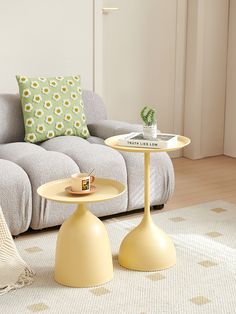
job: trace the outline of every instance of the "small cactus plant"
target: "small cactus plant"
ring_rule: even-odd
[[[141,113],[140,114],[143,121],[145,125],[150,126],[155,125],[156,123],[156,115],[155,117],[156,112],[155,109],[152,108],[148,106],[145,106],[141,111]]]

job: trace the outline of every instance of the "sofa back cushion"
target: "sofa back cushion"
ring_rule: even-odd
[[[0,94],[0,143],[18,142],[22,142],[24,139],[24,124],[21,106],[21,102],[18,94]]]
[[[24,123],[22,111],[20,98],[18,94],[0,94],[0,144],[14,142],[20,142],[24,141],[25,132],[24,129]],[[88,124],[95,123],[100,120],[106,119],[106,112],[104,104],[102,100],[98,95],[91,91],[83,90],[82,96],[84,103],[84,109],[86,116],[87,122]]]
[[[98,121],[107,119],[106,109],[103,101],[100,96],[95,93],[91,91],[85,90],[83,90],[83,97],[85,114],[86,114],[87,125],[90,124],[98,122]]]

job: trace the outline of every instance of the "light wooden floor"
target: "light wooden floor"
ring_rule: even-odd
[[[219,156],[215,157],[211,157],[198,160],[192,160],[184,158],[177,158],[172,160],[174,165],[176,182],[173,198],[166,204],[165,209],[167,210],[179,208],[199,203],[203,203],[215,200],[224,200],[236,204],[236,158],[232,158],[225,156]]]
[[[232,158],[224,156],[219,156],[196,160],[192,160],[184,158],[178,158],[172,159],[175,171],[175,191],[172,198],[160,212],[167,210],[172,210],[183,207],[215,200],[224,200],[236,204],[236,158]],[[122,214],[121,216],[115,217],[119,220],[125,220],[136,217],[143,217],[143,209],[138,212]],[[30,234],[34,233],[33,230],[25,233]],[[58,229],[56,228],[49,228],[48,230]],[[45,228],[42,232],[46,232]]]
[[[163,209],[158,212],[161,212],[167,210],[172,210],[184,207],[216,200],[224,200],[236,204],[236,158],[232,158],[221,155],[223,156],[211,157],[198,160],[192,160],[185,158],[176,158],[172,159],[175,172],[175,189],[173,197],[168,202]],[[144,211],[140,211],[121,216],[117,219],[124,220],[136,217],[141,217]]]

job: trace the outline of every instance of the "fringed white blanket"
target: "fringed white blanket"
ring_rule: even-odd
[[[18,252],[4,217],[1,207],[0,208],[0,295],[4,294],[11,290],[23,287],[23,286],[31,284],[35,275],[33,271],[23,260],[20,256]]]

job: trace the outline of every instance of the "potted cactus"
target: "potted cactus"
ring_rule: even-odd
[[[157,128],[156,117],[156,113],[155,109],[151,108],[151,107],[146,105],[143,109],[142,109],[140,114],[144,124],[143,125],[143,135],[144,139],[150,139],[148,140],[155,139],[157,136]]]

